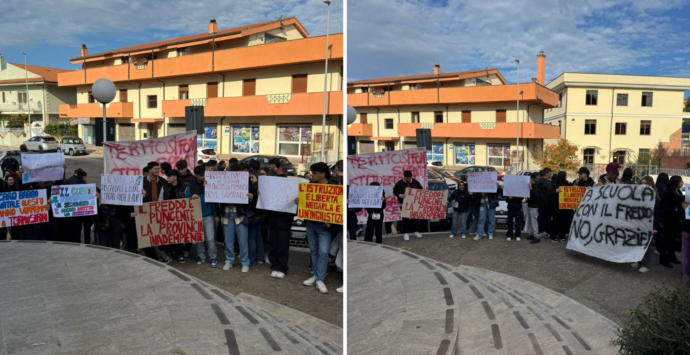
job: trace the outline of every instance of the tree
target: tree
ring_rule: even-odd
[[[539,164],[542,168],[550,168],[556,171],[573,171],[578,169],[579,165],[579,161],[577,156],[578,146],[570,143],[566,138],[559,138],[557,144],[545,145],[542,154],[535,159],[535,162]]]
[[[6,126],[8,128],[24,128],[24,125],[28,122],[28,118],[26,114],[14,114],[12,115],[11,115]]]
[[[689,98],[685,100],[685,106],[683,111],[686,112],[690,112],[690,98]]]
[[[74,125],[74,126],[68,124],[63,123],[59,123],[55,124],[47,124],[43,132],[52,136],[60,137],[69,136],[77,136],[78,132],[78,126]]]

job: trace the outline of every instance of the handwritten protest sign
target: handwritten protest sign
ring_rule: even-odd
[[[21,154],[23,172],[22,180],[24,183],[37,182],[43,182],[61,180],[64,178],[64,170],[63,166],[65,162],[64,155],[63,153],[47,153],[43,154]]]
[[[497,193],[497,172],[493,171],[483,171],[481,172],[469,172],[467,177],[468,181],[468,188],[470,192],[477,193]]]
[[[343,224],[343,187],[339,185],[299,183],[299,207],[297,219],[310,220],[338,224]]]
[[[598,187],[588,188],[577,209],[571,226],[567,248],[585,254],[616,263],[639,262],[644,255],[652,239],[655,196],[654,190],[642,185],[620,184],[611,184]]]
[[[587,189],[586,187],[576,187],[564,186],[560,188],[561,192],[559,194],[559,209],[565,209],[576,210],[578,207]]]
[[[298,188],[301,180],[295,179],[267,176],[259,176],[259,197],[257,203],[257,208],[261,209],[294,214],[297,214],[297,206],[293,200],[299,196]]]
[[[135,208],[135,219],[139,248],[173,244],[204,242],[204,233],[200,199],[185,198],[172,200],[148,202]]]
[[[49,208],[45,189],[38,190],[16,191],[4,193],[0,193],[0,225],[2,228],[48,222],[49,215],[48,214]]]
[[[503,192],[503,196],[510,197],[517,197],[530,198],[530,188],[529,190],[530,176],[513,175],[504,175]]]
[[[447,200],[448,190],[435,191],[407,188],[403,204],[402,215],[403,218],[432,220],[445,219],[447,211]]]
[[[189,131],[189,132],[166,136],[166,137],[150,139],[140,141],[118,142],[103,142],[103,152],[106,170],[107,174],[126,175],[141,175],[141,169],[151,161],[155,161],[159,163],[167,162],[174,166],[178,160],[186,160],[190,168],[196,166],[197,156],[197,136],[196,131]]]
[[[349,195],[348,198],[348,208],[381,208],[382,204],[383,186],[350,186],[348,190]]]
[[[95,184],[83,184],[79,185],[56,185],[51,188],[51,198],[53,214],[56,218],[96,215],[97,213],[96,188]]]
[[[142,189],[143,191],[143,177],[140,175],[123,175],[101,174],[101,192],[100,196],[102,204],[129,206],[141,206],[143,202]]]
[[[249,172],[229,171],[205,171],[205,178],[207,183],[205,189],[205,202],[213,202],[239,204],[248,204]]]
[[[425,148],[416,148],[412,149],[347,156],[347,166],[349,186],[367,186],[374,181],[378,181],[384,188],[387,206],[384,213],[384,222],[401,220],[400,206],[393,192],[394,185],[403,178],[404,171],[408,170],[412,172],[414,179],[418,180],[423,187],[427,187],[427,157]],[[367,210],[361,210],[358,214],[358,224],[366,224],[367,216]]]

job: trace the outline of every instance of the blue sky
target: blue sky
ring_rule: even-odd
[[[546,82],[563,72],[583,72],[690,77],[690,1],[684,0],[394,0],[350,0],[347,4],[348,81],[372,78],[432,73],[434,64],[438,62],[444,72],[498,68],[509,83],[515,82],[517,71],[514,59],[520,59],[520,82],[528,82],[536,75],[537,64],[536,55],[542,50],[546,55]]]
[[[219,30],[286,17],[296,16],[307,30],[310,36],[325,35],[327,6],[320,0],[202,0],[198,1],[160,0],[133,1],[127,0],[3,0],[0,6],[0,53],[11,63],[24,63],[24,57],[21,52],[27,52],[27,64],[76,70],[78,66],[70,64],[69,60],[79,54],[81,45],[86,43],[90,54],[128,46],[206,32],[210,18],[215,16]],[[332,0],[329,33],[343,33],[343,0]]]

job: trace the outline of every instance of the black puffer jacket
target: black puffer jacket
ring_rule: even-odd
[[[583,187],[593,187],[595,183],[593,179],[590,177],[588,177],[587,180],[583,180],[577,179],[575,184],[572,186]]]
[[[470,202],[472,198],[468,192],[466,188],[465,190],[455,189],[452,194],[448,196],[448,202],[453,201],[453,209],[458,212],[462,213],[464,212],[468,212],[470,208]]]
[[[185,193],[187,188],[187,184],[183,182],[178,182],[177,186],[172,186],[171,184],[167,184],[162,187],[159,196],[159,201],[177,199],[185,198]]]

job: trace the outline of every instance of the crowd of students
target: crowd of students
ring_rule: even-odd
[[[238,258],[242,273],[249,272],[250,268],[258,264],[271,263],[271,277],[281,279],[285,277],[288,271],[290,238],[295,214],[257,209],[257,201],[259,196],[258,179],[261,175],[287,178],[282,169],[280,160],[276,158],[270,159],[268,167],[261,167],[259,161],[251,160],[248,164],[240,163],[234,158],[227,163],[212,160],[206,163],[200,160],[192,170],[184,159],[176,162],[175,167],[168,163],[151,162],[141,169],[144,177],[142,196],[145,202],[190,198],[199,200],[202,208],[204,242],[196,243],[197,266],[202,267],[207,261],[212,269],[218,266],[217,246],[223,249],[225,256],[223,270],[230,270]],[[0,229],[0,238],[6,239],[8,231],[12,239],[47,240],[81,243],[83,230],[83,243],[90,244],[92,229],[95,244],[118,249],[122,248],[133,253],[139,253],[134,207],[103,204],[100,200],[100,189],[97,189],[98,214],[93,216],[55,218],[49,207],[49,222]],[[314,286],[322,293],[328,292],[323,280],[326,274],[330,254],[342,253],[342,241],[331,244],[342,228],[326,223],[306,221],[306,233],[311,255],[311,270],[314,275],[302,283],[307,286]],[[248,204],[209,203],[205,201],[205,171],[241,171],[249,173]],[[9,152],[2,166],[4,177],[2,192],[22,190],[43,189],[51,196],[51,186],[87,184],[87,173],[81,169],[74,170],[74,176],[58,181],[24,184],[21,179],[23,170]],[[185,263],[193,247],[193,243],[141,248],[147,257],[169,263],[174,261]],[[326,163],[321,162],[310,165],[311,184],[342,184],[342,160],[334,166],[334,176]],[[342,293],[342,286],[336,290]]]

